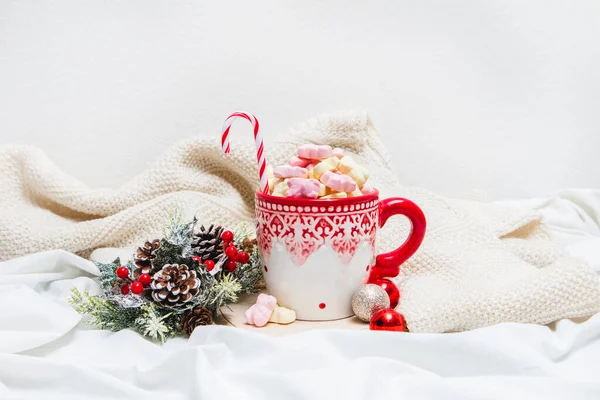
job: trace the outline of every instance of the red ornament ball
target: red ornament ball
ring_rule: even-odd
[[[223,232],[221,237],[224,242],[229,243],[233,241],[234,236],[232,232],[228,230],[227,230]]]
[[[131,284],[131,292],[137,295],[141,294],[143,292],[144,288],[141,282],[137,281]]]
[[[127,267],[123,266],[117,268],[116,273],[117,277],[124,279],[128,277],[129,275],[129,270]]]
[[[370,329],[372,330],[395,331],[402,332],[406,331],[406,322],[404,316],[391,308],[386,309],[380,310],[374,314],[370,322]]]
[[[229,261],[225,264],[225,268],[227,272],[234,272],[237,266],[237,263],[234,261]]]
[[[246,264],[248,263],[250,259],[250,255],[246,252],[239,252],[236,257],[236,261],[241,263],[242,264]]]
[[[204,263],[204,264],[206,268],[209,272],[213,270],[215,266],[215,262],[211,260],[206,260]]]
[[[130,289],[129,290],[129,285],[123,285],[121,288],[121,292],[123,295],[127,295],[129,293]]]
[[[150,275],[148,274],[141,274],[138,279],[140,283],[142,283],[143,286],[145,286],[149,285],[152,279]]]
[[[235,258],[238,253],[238,251],[236,247],[232,245],[230,245],[225,249],[225,253],[227,257],[231,260],[235,260]]]
[[[399,303],[400,298],[400,294],[399,290],[395,284],[391,281],[387,279],[378,279],[369,283],[375,284],[381,287],[387,292],[390,299],[390,308],[394,309]]]

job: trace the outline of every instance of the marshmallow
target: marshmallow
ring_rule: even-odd
[[[320,183],[318,180],[314,179],[290,178],[287,182],[289,189],[286,193],[286,197],[303,198],[309,198],[314,199],[318,197],[321,190],[320,187]]]
[[[365,184],[361,189],[362,194],[364,195],[372,193],[375,191],[374,187],[369,184]]]
[[[340,159],[344,157],[344,150],[340,148],[334,148],[332,152],[332,155]]]
[[[312,170],[314,178],[320,179],[323,174],[328,171],[332,171],[337,168],[340,161],[337,157],[331,157],[322,161],[315,166]]]
[[[356,183],[361,188],[369,178],[369,173],[367,169],[357,164],[350,156],[346,156],[341,159],[337,168],[341,172],[351,177]]]
[[[288,183],[288,179],[275,179],[274,184],[274,188],[271,194],[271,195],[284,197],[289,189]]]
[[[319,197],[325,196],[327,193],[327,188],[324,184],[319,182]]]
[[[322,145],[318,146],[313,144],[306,144],[299,147],[297,151],[298,157],[310,159],[324,159],[328,158],[332,156],[332,148],[327,145]]]
[[[328,171],[323,174],[321,178],[321,182],[332,189],[339,192],[352,192],[357,189],[357,185],[351,177],[346,175],[338,175],[332,172]]]
[[[360,187],[364,186],[364,185],[367,180],[369,176],[367,170],[361,167],[358,167],[351,170],[347,173],[348,178],[349,177]]]
[[[362,191],[358,188],[352,192],[347,192],[347,197],[355,197],[363,195]]]
[[[321,199],[331,199],[340,198],[344,198],[348,197],[347,194],[348,193],[342,192],[332,192],[334,193],[321,197]]]
[[[280,324],[288,324],[294,322],[296,319],[296,315],[295,311],[284,307],[278,306],[273,311],[269,320],[269,322],[272,322]]]
[[[305,178],[308,176],[308,172],[306,168],[295,166],[287,165],[284,165],[273,168],[273,173],[275,177],[280,178]]]
[[[312,160],[308,159],[301,158],[296,156],[294,156],[289,159],[288,164],[292,166],[302,167],[303,168],[307,168],[312,162]]]
[[[276,306],[277,308],[277,299],[273,296],[262,293],[257,296],[256,304],[263,304],[270,308],[272,311]]]
[[[252,305],[245,313],[245,317],[248,324],[254,325],[260,327],[266,325],[269,320],[270,319],[274,309],[277,307],[277,301],[275,297],[264,294],[260,294],[257,299],[256,304]]]
[[[350,170],[355,168],[359,166],[354,160],[351,156],[344,156],[341,160],[340,158],[339,164],[337,167],[339,171],[345,174],[349,172]]]

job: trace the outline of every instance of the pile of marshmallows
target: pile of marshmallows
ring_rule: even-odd
[[[297,155],[291,158],[287,165],[278,166],[273,168],[267,167],[269,194],[275,196],[316,199],[327,199],[342,198],[365,195],[374,192],[373,187],[367,184],[369,173],[367,169],[359,165],[349,156],[345,156],[343,150],[339,148],[333,149],[327,145],[304,144],[298,148]]]

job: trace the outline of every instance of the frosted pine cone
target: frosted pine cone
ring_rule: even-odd
[[[159,271],[154,274],[152,282],[150,284],[152,300],[162,305],[173,307],[181,306],[189,301],[195,296],[199,294],[200,282],[196,275],[195,271],[191,270],[184,264],[179,265],[175,264],[167,264]]]
[[[133,271],[135,279],[138,279],[141,274],[151,274],[153,269],[154,269],[153,262],[156,257],[155,251],[160,247],[160,240],[156,239],[151,242],[147,241],[143,247],[139,247],[136,251],[133,260],[136,267],[134,271]]]

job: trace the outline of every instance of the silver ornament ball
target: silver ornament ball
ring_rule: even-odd
[[[367,284],[354,294],[351,299],[351,304],[353,311],[358,318],[364,322],[369,322],[374,314],[378,311],[390,307],[390,301],[389,296],[385,290],[379,286],[374,284]]]

